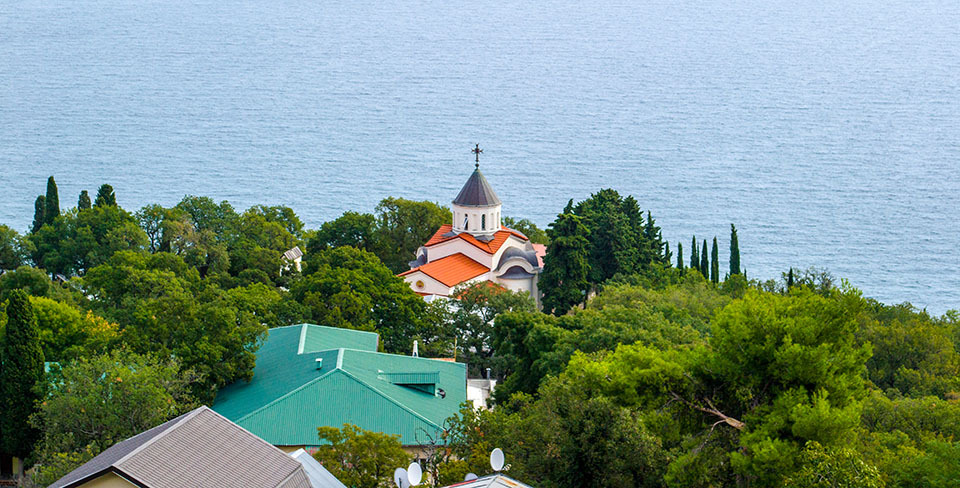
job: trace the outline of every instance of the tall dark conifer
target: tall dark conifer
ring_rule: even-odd
[[[78,200],[78,204],[77,206],[78,210],[83,210],[91,208],[91,200],[87,191],[88,190],[82,190],[79,196]]]
[[[578,215],[564,213],[558,216],[547,231],[551,243],[544,259],[544,269],[539,282],[543,293],[543,310],[559,316],[585,301],[590,285],[588,280],[589,266],[588,262],[589,250],[588,230]]]
[[[788,273],[786,285],[787,287],[787,291],[788,291],[795,285],[795,281],[794,274],[792,267],[790,267]]]
[[[58,190],[56,183],[53,176],[48,177],[45,200],[45,205],[44,222],[47,223],[52,224],[57,217],[59,217],[60,213]]]
[[[698,243],[695,234],[692,239],[692,246],[690,262],[690,267],[695,269],[700,270],[699,266],[700,264]]]
[[[35,201],[35,210],[34,217],[31,229],[31,232],[35,233],[41,228],[45,221],[44,216],[46,207],[44,195],[39,195]]]
[[[669,246],[669,242],[664,242],[664,256],[663,262],[666,267],[670,267],[672,264],[671,260],[672,254]]]
[[[93,205],[97,207],[117,206],[115,192],[110,184],[104,184],[100,186]]]
[[[682,243],[678,243],[677,246],[677,268],[682,271],[684,268],[683,256]]]
[[[710,277],[711,281],[715,284],[719,284],[719,263],[718,242],[716,236],[713,239],[711,254],[710,273]]]
[[[23,290],[18,289],[10,293],[7,308],[7,322],[0,352],[3,366],[0,370],[0,398],[3,414],[0,418],[0,430],[3,434],[1,449],[8,455],[24,458],[30,454],[38,438],[37,430],[30,426],[29,418],[35,411],[37,403],[42,396],[34,388],[44,379],[44,358],[40,343],[36,320],[29,297]]]
[[[730,252],[730,268],[729,272],[731,276],[741,273],[740,258],[737,230],[735,226],[731,222]]]
[[[705,238],[703,241],[701,254],[700,255],[700,271],[704,278],[709,279],[709,254],[707,241]]]

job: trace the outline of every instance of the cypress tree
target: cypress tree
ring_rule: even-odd
[[[790,267],[788,272],[787,281],[787,291],[788,291],[795,285],[795,281],[794,274],[792,268],[793,267]]]
[[[590,285],[588,280],[589,268],[588,260],[589,250],[588,230],[580,217],[573,214],[560,214],[546,232],[552,241],[544,261],[544,269],[540,279],[540,285],[543,292],[543,310],[558,315],[562,315],[572,308],[584,302]]]
[[[669,242],[664,242],[664,260],[663,260],[666,267],[670,267],[672,263],[671,262],[672,253],[671,252],[669,246]]]
[[[36,320],[28,295],[21,288],[10,293],[7,308],[7,322],[0,354],[3,366],[0,370],[0,398],[3,414],[0,418],[0,429],[3,433],[2,448],[6,454],[22,458],[28,457],[38,437],[38,431],[29,425],[29,418],[35,411],[36,406],[41,397],[33,388],[44,379],[44,358],[40,343]]]
[[[702,251],[700,255],[700,269],[701,273],[705,278],[709,279],[709,259],[707,239],[703,239]]]
[[[682,271],[684,269],[683,256],[682,243],[678,242],[677,247],[678,248],[677,253],[677,268]]]
[[[82,190],[79,196],[78,203],[78,210],[83,210],[91,208],[91,200],[87,191],[88,190]]]
[[[690,262],[690,267],[699,270],[699,261],[700,263],[699,257],[698,244],[695,236],[693,236],[692,243],[692,248]]]
[[[100,186],[94,202],[94,206],[98,207],[113,206],[117,206],[115,192],[110,184],[104,184]]]
[[[719,267],[718,246],[718,242],[716,236],[713,239],[711,254],[711,262],[710,267],[711,275],[710,280],[715,284],[719,284]]]
[[[31,229],[31,232],[35,233],[41,228],[44,223],[44,217],[46,204],[45,203],[45,195],[39,195],[35,201],[35,212],[33,221]]]
[[[59,199],[57,186],[53,176],[48,177],[45,200],[45,205],[44,222],[47,223],[52,224],[56,218],[60,215]]]
[[[729,272],[731,276],[741,273],[740,258],[737,230],[735,226],[731,222],[730,252],[730,270]]]

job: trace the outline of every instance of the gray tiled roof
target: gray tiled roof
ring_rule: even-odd
[[[486,179],[480,171],[476,169],[469,178],[453,202],[455,205],[472,206],[487,206],[500,205],[501,202]]]
[[[301,464],[278,449],[206,407],[201,407],[195,410],[113,446],[53,484],[50,488],[64,488],[78,485],[107,471],[114,471],[142,486],[153,488],[170,488],[191,486],[227,488],[232,487],[311,488]]]

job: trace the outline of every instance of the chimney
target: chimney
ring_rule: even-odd
[[[415,357],[419,357],[418,348],[418,341],[416,340],[414,340],[413,345],[413,349],[412,356]]]
[[[486,379],[491,379],[491,368],[486,368]]]

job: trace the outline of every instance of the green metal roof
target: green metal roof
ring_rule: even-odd
[[[377,335],[373,333],[303,324],[271,329],[266,341],[257,353],[257,361],[252,382],[237,382],[221,390],[212,408],[219,413],[274,445],[318,445],[317,426],[341,427],[346,422],[368,430],[400,435],[403,445],[419,445],[428,442],[426,435],[435,436],[445,419],[457,413],[460,404],[466,400],[466,368],[464,364],[431,359],[376,352]]]

